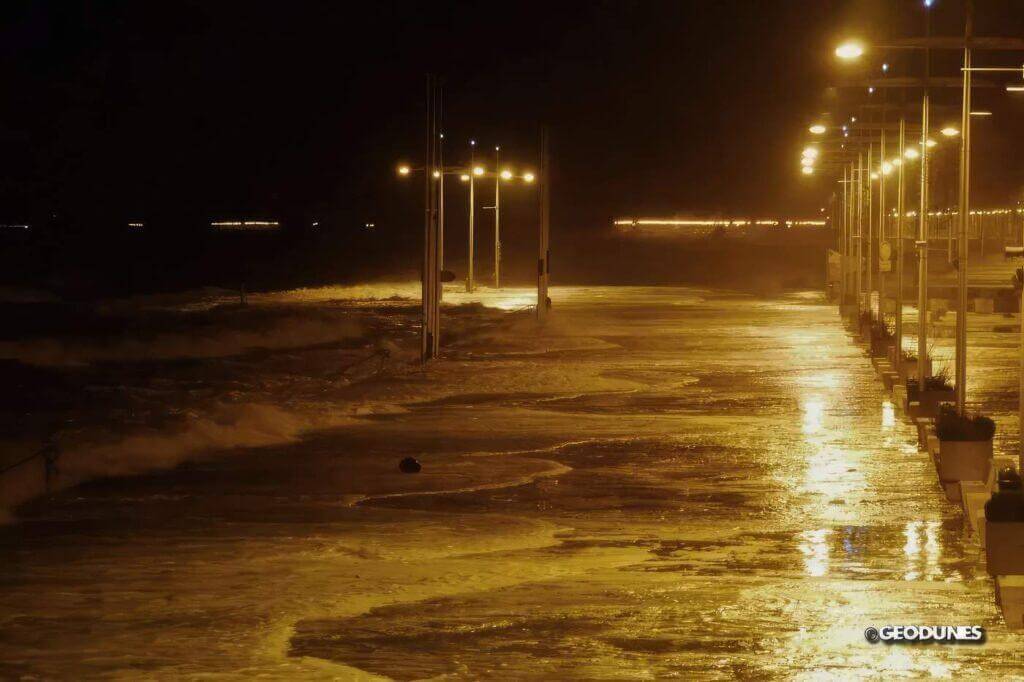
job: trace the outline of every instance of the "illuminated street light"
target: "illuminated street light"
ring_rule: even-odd
[[[864,54],[864,49],[863,45],[855,41],[849,41],[838,46],[835,50],[835,55],[841,59],[846,60],[854,60],[860,57]]]
[[[820,135],[826,133],[826,126],[819,124],[815,124],[809,127],[809,132],[815,135]]]
[[[881,166],[881,170],[883,175],[887,175],[891,174],[894,168],[893,164],[889,162],[883,162]]]
[[[911,160],[919,158],[920,152],[916,149],[911,147],[905,150],[904,155],[906,158]]]
[[[804,156],[801,160],[801,165],[805,167],[813,166],[815,162],[813,158]]]
[[[956,128],[951,126],[947,126],[940,131],[943,136],[950,137],[958,136],[960,131]]]
[[[805,175],[812,175],[814,172],[814,168],[811,166],[806,166],[806,165],[802,167],[801,172]]]
[[[438,170],[436,170],[432,172],[432,177],[436,179],[440,178],[442,173]]]
[[[534,174],[530,172],[526,172],[523,176],[523,180],[528,183],[530,183],[534,182],[535,178]]]
[[[984,117],[988,116],[992,116],[992,111],[971,111],[970,114],[972,116]]]
[[[506,180],[510,180],[513,176],[512,172],[510,170],[506,169],[501,171],[500,175],[501,179]]]
[[[1024,85],[1006,85],[1006,92],[1024,92]]]
[[[937,145],[937,141],[933,139],[929,138],[926,142],[926,146],[929,148],[935,147]]]
[[[869,175],[872,180],[876,180],[879,179],[879,175],[877,172],[873,172]]]
[[[484,175],[485,171],[484,167],[479,166],[475,166],[472,170],[473,174],[474,175],[479,177],[480,176]]]
[[[465,182],[469,181],[470,177],[468,174],[461,174],[460,177],[460,181]]]
[[[398,167],[397,171],[399,175],[406,176],[410,174],[411,170],[409,166],[405,165],[402,165]]]
[[[806,147],[802,153],[802,157],[807,158],[813,159],[817,158],[819,154],[819,150],[814,147]]]

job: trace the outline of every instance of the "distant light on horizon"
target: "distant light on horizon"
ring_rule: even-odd
[[[728,228],[757,227],[822,227],[827,225],[827,221],[820,219],[744,219],[710,218],[622,218],[612,221],[617,228],[658,227],[681,228],[715,228],[719,227]]]
[[[280,225],[278,221],[256,220],[238,220],[236,221],[214,221],[210,223],[211,227],[222,230],[253,230],[257,231],[264,230],[272,230],[277,229]]]

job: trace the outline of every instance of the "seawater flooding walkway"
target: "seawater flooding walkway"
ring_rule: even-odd
[[[167,472],[85,485],[23,509],[19,521],[0,529],[0,676],[88,677],[98,675],[169,677],[206,674],[409,679],[442,675],[458,678],[701,678],[895,675],[997,677],[1018,674],[1024,637],[1003,629],[989,579],[965,542],[960,512],[938,490],[931,458],[916,448],[916,433],[900,419],[865,355],[818,296],[795,294],[772,299],[679,288],[555,288],[555,315],[543,337],[513,313],[498,320],[472,308],[449,312],[462,320],[447,357],[429,368],[364,382],[360,400],[394,407],[308,433],[297,442],[211,454]],[[982,625],[989,639],[981,646],[890,646],[866,643],[863,629],[888,624]],[[1003,404],[1017,376],[981,367],[987,382],[971,399]],[[1001,364],[1012,343],[993,333],[991,348],[978,356]],[[409,453],[423,461],[422,474],[403,477],[394,464]],[[1000,420],[1001,437],[1013,438],[1012,425]]]

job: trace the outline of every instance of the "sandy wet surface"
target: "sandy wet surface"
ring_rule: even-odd
[[[344,398],[346,420],[295,441],[211,455],[147,476],[93,482],[22,509],[20,522],[1,529],[0,672],[6,676],[256,676],[544,679],[776,678],[868,675],[1006,677],[1020,673],[1022,636],[1005,631],[993,601],[991,584],[964,534],[958,510],[944,501],[931,464],[834,311],[811,294],[769,299],[677,288],[569,288],[555,290],[556,318],[541,336],[524,315],[464,321],[441,362],[324,394],[297,380],[278,393],[297,413],[312,395],[319,409]],[[1016,339],[992,323],[979,333],[971,399],[999,416],[1001,450],[1017,445],[1010,400]],[[890,647],[865,643],[863,628],[888,624],[985,625],[989,640],[982,646]],[[425,464],[417,477],[397,473],[397,460],[411,453]],[[270,364],[300,374],[304,355],[292,348],[290,360]],[[526,291],[489,301],[513,310],[529,297]]]

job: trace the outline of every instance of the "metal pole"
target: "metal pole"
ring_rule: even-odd
[[[925,92],[922,102],[922,126],[920,150],[920,180],[921,184],[920,195],[918,248],[919,261],[918,302],[918,389],[923,392],[928,375],[927,368],[927,337],[928,313],[927,305],[928,285],[928,154],[927,140],[929,127],[929,95]]]
[[[874,247],[875,243],[874,234],[873,203],[873,188],[871,176],[873,161],[873,145],[869,144],[867,159],[867,165],[864,172],[867,189],[866,203],[867,223],[867,284],[868,308],[869,316],[874,320],[874,287],[873,274],[875,261],[874,254]]]
[[[841,207],[842,217],[840,224],[841,279],[840,294],[840,307],[845,306],[847,299],[847,289],[848,245],[846,213],[848,186],[847,170],[844,165],[843,174],[843,195]]]
[[[971,3],[968,1],[967,12],[966,36],[968,40],[964,50],[960,169],[959,213],[958,225],[959,236],[957,263],[958,285],[958,301],[956,325],[956,351],[955,390],[957,411],[962,416],[965,411],[966,387],[966,338],[968,254],[968,232],[970,217],[970,149],[971,127],[970,115],[971,101],[971,51],[969,45],[971,30]]]
[[[445,222],[444,199],[445,177],[444,166],[443,145],[444,135],[440,132],[438,140],[438,171],[440,174],[438,180],[438,212],[439,216],[438,221],[439,225],[438,232],[438,264],[439,270],[444,270],[444,244]],[[443,286],[439,281],[438,286],[438,296],[439,302],[443,297]]]
[[[855,233],[855,206],[856,198],[855,177],[855,164],[851,161],[849,165],[849,193],[847,210],[848,230],[847,236],[849,241],[848,251],[853,262],[855,255],[860,253],[856,250]],[[860,307],[859,296],[859,279],[857,273],[859,269],[859,260],[854,269],[848,273],[851,277],[851,285],[854,291],[854,296],[856,303],[858,316]]]
[[[495,289],[500,289],[500,263],[501,253],[500,230],[500,184],[501,180],[500,161],[500,150],[497,146],[495,149],[495,204],[494,208],[495,222],[494,245],[494,285]]]
[[[898,236],[897,245],[897,284],[895,322],[895,342],[897,353],[896,361],[899,367],[902,363],[903,333],[904,247],[905,178],[904,165],[902,158],[898,168],[897,208],[896,231]],[[901,116],[899,127],[899,138],[898,149],[901,156],[905,146],[905,119]]]
[[[425,362],[436,356],[438,348],[438,311],[437,288],[438,281],[437,260],[437,186],[433,173],[437,167],[438,141],[438,124],[439,102],[437,81],[432,75],[427,77],[426,108],[426,141],[424,175],[425,211],[423,254],[423,264],[421,278],[422,323],[421,328],[421,360]]]
[[[475,239],[474,235],[475,179],[475,141],[471,141],[471,161],[469,171],[469,217],[468,240],[468,263],[467,270],[466,291],[472,293],[474,290],[474,245]]]
[[[549,226],[550,214],[550,168],[548,130],[545,125],[541,130],[541,142],[540,201],[538,256],[537,316],[538,322],[544,323],[548,315],[548,289],[550,270]]]
[[[863,225],[863,154],[859,153],[855,178],[856,196],[856,214],[857,242],[856,246],[857,256],[856,287],[858,302],[858,328],[863,301]]]
[[[885,160],[885,133],[883,129],[880,138],[879,167],[878,213],[879,257],[880,262],[880,250],[887,245],[885,225],[885,175],[883,167]],[[884,322],[884,303],[886,299],[885,272],[879,267],[878,283],[879,297],[879,319]],[[892,258],[891,244],[890,246],[887,260],[891,269]]]

